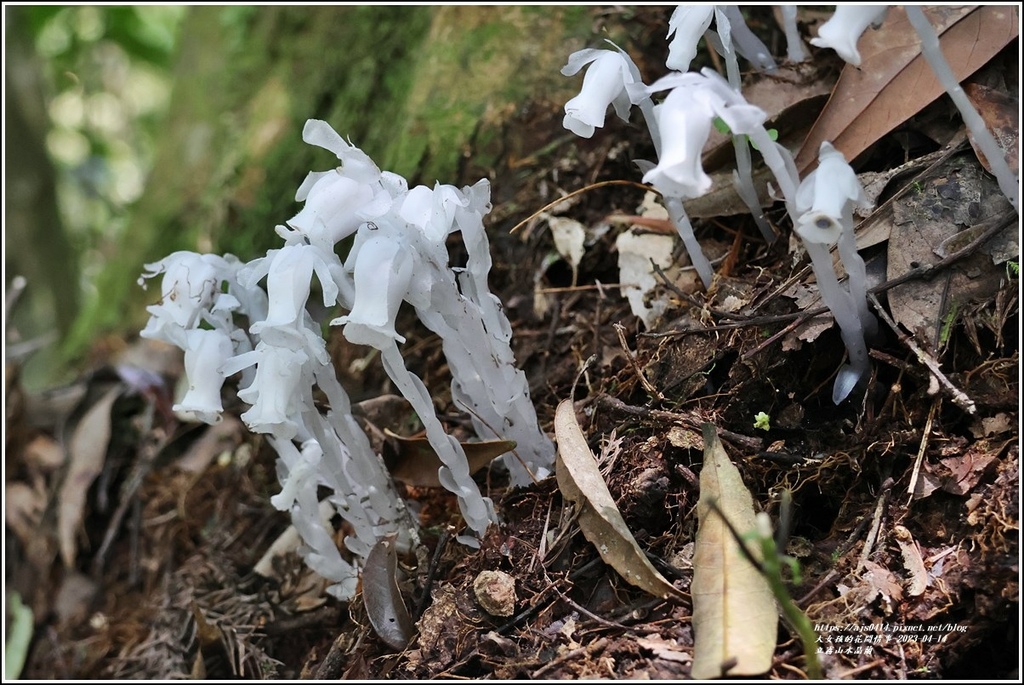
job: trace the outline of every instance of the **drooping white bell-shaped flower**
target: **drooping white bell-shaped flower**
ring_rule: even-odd
[[[195,328],[201,320],[203,314],[211,309],[220,291],[220,284],[232,274],[233,270],[222,256],[185,251],[177,251],[157,262],[144,265],[147,270],[140,279],[140,283],[163,272],[160,303],[146,307],[152,316],[140,335],[147,338],[159,339],[184,347],[184,340],[181,336],[181,330]]]
[[[857,251],[853,225],[853,205],[858,204],[865,206],[868,202],[855,173],[841,153],[826,141],[821,144],[818,167],[804,179],[797,190],[795,203],[798,212],[795,227],[809,255],[822,299],[832,312],[847,350],[849,362],[841,367],[833,386],[833,401],[837,404],[845,400],[870,368],[866,338],[874,336],[878,323],[867,307],[867,276],[864,261]],[[829,247],[838,243],[838,251],[848,277],[847,287],[842,287],[836,274]]]
[[[596,128],[604,127],[607,106],[612,105],[617,115],[624,121],[628,121],[631,105],[630,86],[643,85],[639,70],[626,53],[616,47],[616,50],[586,49],[578,51],[570,56],[567,65],[560,70],[563,75],[572,76],[589,64],[580,93],[564,105],[563,127],[584,138],[592,137]]]
[[[671,91],[663,102],[655,107],[655,116],[663,136],[661,154],[657,165],[646,172],[643,177],[643,182],[650,183],[663,195],[690,199],[702,195],[711,188],[711,178],[704,172],[701,162],[702,150],[708,139],[713,124],[713,113],[694,97],[695,89],[680,87]]]
[[[413,257],[403,243],[399,234],[390,225],[383,224],[360,234],[361,242],[353,248],[358,250],[355,262],[355,305],[349,314],[333,320],[331,325],[344,325],[343,335],[352,343],[368,345],[380,349],[394,341],[404,342],[405,338],[395,331],[395,322],[399,308],[407,293],[414,266]]]
[[[669,21],[669,37],[675,36],[669,44],[669,54],[665,64],[671,69],[682,72],[686,72],[697,53],[697,45],[702,35],[709,27],[714,14],[715,5],[679,5],[674,11]]]
[[[857,47],[858,41],[868,26],[881,22],[889,5],[845,5],[841,4],[836,6],[833,16],[818,29],[818,36],[809,40],[811,44],[823,48],[831,48],[846,62],[855,66],[860,66],[861,57]]]
[[[327,253],[315,245],[299,243],[268,252],[268,256],[243,273],[251,287],[265,274],[267,278],[268,312],[266,320],[256,322],[249,328],[253,334],[262,334],[268,328],[297,328],[302,326],[306,303],[309,297],[312,277],[314,272],[321,284],[324,306],[332,306],[337,299],[339,290],[332,274],[328,260],[336,259],[333,253]]]
[[[864,205],[868,202],[863,188],[844,156],[825,140],[820,146],[818,167],[803,180],[797,190],[796,203],[799,214],[794,228],[803,240],[832,246],[836,244],[843,230],[843,215],[847,206]]]
[[[255,364],[256,370],[253,382],[246,388],[239,390],[238,397],[253,406],[240,417],[253,432],[269,433],[288,441],[298,435],[302,412],[311,398],[310,391],[314,378],[308,363],[310,358],[303,350],[269,345],[261,341],[253,351],[241,354],[226,361],[222,367],[226,376]]]
[[[197,328],[185,331],[186,344],[184,355],[185,372],[188,383],[188,390],[180,402],[172,407],[173,411],[183,414],[190,418],[209,424],[220,422],[223,408],[220,394],[225,378],[222,368],[224,362],[234,354],[233,344],[228,334],[222,330]]]
[[[645,173],[643,181],[651,184],[665,195],[687,199],[700,196],[710,188],[711,181],[701,166],[701,155],[716,116],[724,120],[734,133],[744,133],[758,126],[763,126],[766,116],[763,110],[746,102],[740,94],[733,90],[724,79],[706,69],[699,73],[669,74],[648,87],[649,92],[671,89],[663,102],[653,108],[662,142],[662,148],[658,164]]]
[[[325,172],[310,172],[295,199],[306,201],[303,209],[286,223],[289,227],[312,242],[332,248],[336,243],[355,232],[364,219],[362,213],[374,199],[374,190],[367,184],[358,182],[342,174],[340,170],[332,170]]]

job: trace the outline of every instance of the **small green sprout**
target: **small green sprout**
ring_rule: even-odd
[[[757,413],[754,418],[755,418],[753,426],[758,429],[769,431],[770,429],[770,416],[766,413],[762,411]]]
[[[1008,260],[1006,263],[1007,274],[1008,278],[1019,277],[1019,271],[1020,269],[1018,261]]]
[[[942,327],[940,333],[940,338],[939,342],[941,346],[945,346],[949,339],[953,325],[957,317],[958,311],[958,304],[954,301],[951,308],[944,318]]]
[[[732,134],[731,129],[725,121],[719,117],[715,117],[713,120],[713,125],[720,133],[727,134]],[[773,141],[777,141],[778,137],[778,133],[777,129],[767,129],[768,137]],[[747,140],[753,149],[760,151],[756,145],[745,135],[740,136]]]

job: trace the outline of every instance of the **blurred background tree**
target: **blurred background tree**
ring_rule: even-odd
[[[375,6],[7,7],[7,17],[9,105],[25,121],[21,144],[37,146],[16,160],[11,157],[12,128],[8,128],[8,169],[31,164],[37,179],[22,211],[40,213],[6,225],[7,278],[23,273],[30,283],[15,326],[23,338],[58,330],[62,362],[81,361],[89,352],[100,358],[136,332],[146,319],[145,305],[160,297],[136,284],[144,265],[179,249],[233,253],[247,261],[280,243],[272,228],[299,210],[293,194],[308,171],[332,166],[329,154],[301,143],[301,131],[306,118],[323,118],[385,168],[407,176],[411,183],[470,183],[488,175],[496,186],[517,179],[494,177],[496,168],[572,138],[561,127],[561,105],[578,90],[579,82],[558,73],[570,53],[609,37],[628,49],[663,39],[669,9],[657,9],[656,21],[636,22],[636,10],[592,7]],[[12,69],[39,72],[36,86],[15,87]],[[54,186],[60,213],[51,212]]]
[[[118,253],[118,244],[128,229],[129,206],[141,196],[147,171],[151,166],[161,120],[166,112],[171,85],[169,68],[184,7],[74,7],[6,5],[5,10],[5,288],[19,275],[27,285],[7,324],[8,342],[16,344],[7,356],[32,353],[23,372],[30,386],[49,380],[62,365],[59,345],[68,340],[84,302],[97,299],[93,280]]]

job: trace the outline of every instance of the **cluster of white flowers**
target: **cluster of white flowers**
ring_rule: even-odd
[[[414,308],[422,322],[441,338],[452,375],[452,400],[471,412],[479,438],[515,440],[517,459],[505,459],[513,484],[522,485],[550,474],[554,459],[554,445],[539,428],[524,374],[516,368],[510,346],[511,328],[498,300],[486,287],[491,260],[482,218],[490,209],[488,181],[461,189],[443,185],[409,188],[404,178],[379,169],[367,155],[341,138],[325,121],[308,120],[302,139],[333,152],[341,163],[336,169],[310,173],[295,194],[305,207],[277,231],[286,244],[245,265],[235,257],[179,252],[146,267],[145,279],[162,274],[161,302],[148,308],[151,318],[142,335],[182,347],[189,389],[175,410],[211,424],[222,414],[221,390],[226,378],[241,371],[239,398],[252,406],[241,417],[254,432],[265,433],[278,453],[282,492],[272,499],[276,507],[288,511],[304,542],[303,554],[310,567],[334,582],[332,593],[349,598],[356,590],[359,562],[381,536],[396,531],[407,544],[416,529],[383,464],[352,415],[349,398],[338,381],[317,321],[307,307],[314,275],[320,284],[324,308],[342,307],[349,313],[333,320],[349,342],[379,349],[385,370],[422,420],[431,445],[443,462],[438,479],[456,495],[470,533],[460,539],[471,545],[496,518],[492,502],[482,495],[472,476],[461,443],[445,433],[424,383],[407,369],[398,345],[405,340],[396,330],[396,316],[403,301]],[[338,513],[356,531],[344,540],[356,562],[345,560],[335,545],[329,517]],[[458,231],[469,254],[466,266],[451,267],[445,240]],[[326,395],[330,409],[323,414],[312,401],[314,385]],[[335,244],[352,235],[355,241],[343,262],[335,252]],[[316,491],[324,486],[333,493],[322,503]]]
[[[759,151],[774,176],[790,217],[809,254],[823,300],[838,322],[850,361],[840,369],[833,387],[833,399],[837,404],[846,398],[869,368],[866,340],[878,327],[867,306],[866,270],[854,242],[851,208],[865,202],[863,190],[845,158],[828,143],[821,144],[818,169],[801,182],[790,151],[771,139],[765,127],[766,113],[746,101],[741,93],[737,53],[763,71],[776,68],[766,47],[749,31],[737,6],[679,5],[670,18],[668,36],[672,38],[666,63],[674,72],[645,87],[637,67],[624,50],[583,50],[571,55],[562,73],[571,76],[590,63],[580,94],[566,104],[564,127],[587,138],[604,123],[606,107],[613,103],[618,116],[628,122],[630,105],[640,106],[658,156],[658,164],[637,160],[645,181],[661,193],[663,202],[705,287],[712,286],[712,265],[704,256],[684,210],[683,202],[708,192],[712,182],[702,168],[701,155],[715,120],[723,121],[732,132],[737,161],[733,182],[769,244],[776,237],[765,219],[751,177],[751,165],[747,139]],[[852,65],[861,64],[856,44],[867,27],[880,22],[889,7],[879,6],[840,6],[810,42],[815,46],[831,48]],[[907,7],[908,17],[921,37],[923,51],[980,141],[991,137],[964,97],[944,62],[931,26],[918,7]],[[709,69],[687,73],[702,34],[726,60],[728,81]],[[1013,206],[1017,208],[1018,183],[995,143],[990,141],[987,155],[995,159],[994,170]],[[783,14],[790,59],[804,59],[793,6],[787,6]],[[836,245],[848,276],[846,286],[839,284],[829,252]],[[668,90],[661,102],[654,105],[650,95]]]

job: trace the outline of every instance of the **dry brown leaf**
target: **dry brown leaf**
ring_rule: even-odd
[[[737,542],[722,518],[726,518],[740,534],[755,530],[755,514],[752,496],[744,485],[738,470],[731,462],[712,424],[704,424],[703,431],[705,448],[703,465],[700,475],[700,496],[697,507],[699,521],[693,561],[694,574],[690,589],[693,603],[694,659],[691,674],[694,679],[761,674],[770,669],[777,638],[778,615],[774,598],[767,580],[741,552]],[[717,512],[712,508],[711,501],[717,505]]]
[[[692,661],[692,656],[689,648],[679,644],[675,640],[667,639],[656,633],[652,633],[646,636],[638,637],[635,640],[637,645],[644,649],[651,651],[656,658],[682,663],[688,663]]]
[[[1020,105],[1018,100],[1005,92],[976,83],[968,83],[963,85],[965,93],[977,110],[1002,150],[1006,151],[1006,162],[1015,175],[1019,172],[1019,115]],[[969,140],[980,162],[988,172],[992,173],[991,167],[981,150],[977,147],[973,135],[968,131]]]
[[[602,559],[630,583],[658,597],[665,598],[669,597],[684,598],[684,594],[667,581],[652,565],[638,545],[618,510],[578,423],[571,400],[564,400],[557,406],[554,423],[557,444],[556,477],[562,496],[579,506],[579,525],[585,536],[597,549]]]
[[[968,153],[952,157],[938,167],[931,177],[892,204],[893,225],[887,247],[887,279],[895,279],[920,265],[931,265],[939,261],[941,252],[951,253],[959,249],[949,241],[962,232],[961,227],[979,227],[971,230],[987,230],[991,222],[1000,222],[1012,209],[993,179],[983,171],[975,158]],[[1006,271],[994,265],[988,253],[1004,240],[1013,240],[1018,228],[1011,224],[973,255],[929,280],[904,283],[891,289],[887,295],[893,319],[907,327],[919,340],[937,349],[947,313],[972,300],[982,301],[995,295]],[[962,240],[970,242],[969,234]]]
[[[957,495],[963,495],[969,493],[981,480],[992,465],[996,462],[998,450],[993,450],[988,440],[980,440],[963,455],[954,455],[941,459],[938,465],[932,465],[933,473],[940,477],[940,486],[944,491]]]
[[[904,566],[910,575],[907,593],[911,596],[919,596],[924,593],[929,583],[928,576],[920,550],[910,531],[902,525],[895,525],[893,531],[903,556]]]
[[[880,29],[866,32],[858,45],[863,60],[860,68],[846,65],[829,101],[811,130],[796,158],[796,163],[802,174],[814,168],[821,142],[828,140],[851,161],[871,145],[925,107],[945,92],[920,52],[920,43],[902,8],[894,5],[889,11]],[[985,64],[1018,35],[1017,8],[1008,6],[940,6],[923,9],[939,36],[942,49],[958,80],[962,81]]]
[[[864,566],[865,570],[862,581],[867,591],[865,602],[870,603],[880,596],[887,607],[887,613],[894,603],[898,603],[903,598],[903,590],[895,575],[885,567],[870,560],[864,560]]]
[[[367,614],[376,633],[385,643],[394,649],[401,650],[407,646],[415,632],[413,621],[406,607],[397,582],[397,553],[395,543],[398,534],[392,533],[383,537],[374,545],[366,559],[362,576],[362,595]]]
[[[384,459],[392,478],[415,487],[442,487],[437,473],[443,464],[429,443],[428,439],[423,437],[401,437],[385,427],[384,432],[395,448],[394,450],[385,450]],[[474,473],[487,465],[496,458],[516,448],[516,442],[508,440],[493,440],[476,442],[460,443],[466,455],[469,465],[470,473]]]
[[[122,385],[117,385],[106,392],[84,415],[72,434],[69,447],[69,467],[59,493],[57,531],[61,557],[66,567],[74,568],[77,552],[76,537],[83,518],[88,490],[94,480],[102,471],[111,434],[111,408],[123,389]]]

